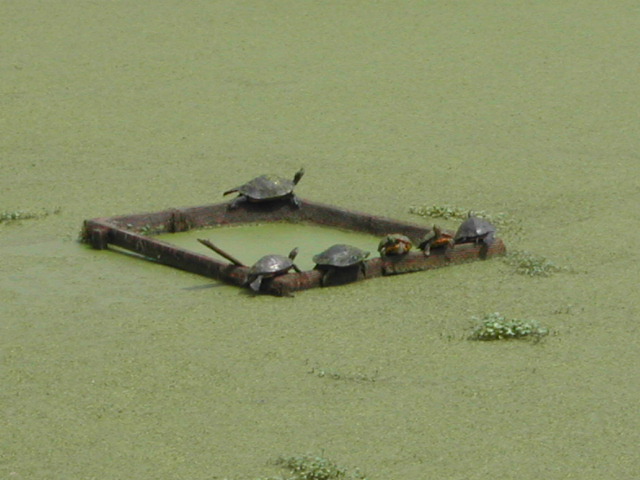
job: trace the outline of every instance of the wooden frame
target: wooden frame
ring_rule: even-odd
[[[300,199],[300,208],[296,208],[288,201],[273,201],[266,203],[243,202],[236,208],[229,209],[229,202],[194,207],[170,209],[165,211],[85,220],[81,238],[95,249],[105,249],[112,245],[134,252],[150,260],[239,286],[246,286],[249,267],[238,265],[193,252],[153,237],[154,234],[182,232],[194,229],[235,224],[277,222],[305,222],[367,233],[380,237],[392,233],[399,233],[408,236],[416,245],[431,229],[424,226]],[[450,249],[432,249],[430,256],[426,257],[418,250],[399,257],[372,258],[363,262],[362,268],[348,269],[332,274],[330,284],[323,282],[323,271],[315,269],[299,273],[291,272],[264,281],[260,290],[273,295],[288,296],[294,292],[316,287],[338,285],[383,276],[433,269],[506,254],[506,246],[498,237],[489,248],[481,244],[459,244]]]

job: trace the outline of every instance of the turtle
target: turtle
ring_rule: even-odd
[[[388,234],[380,240],[378,247],[379,252],[382,257],[387,256],[403,255],[409,252],[412,247],[412,242],[407,236],[396,233],[394,234]]]
[[[468,217],[459,227],[454,237],[454,241],[456,244],[463,243],[481,243],[488,247],[494,242],[495,238],[496,227],[486,220],[475,216],[474,217],[470,211]]]
[[[322,252],[314,256],[313,260],[316,264],[315,268],[324,272],[322,279],[322,286],[326,285],[334,274],[338,271],[345,273],[347,278],[353,274],[353,278],[357,278],[358,273],[362,271],[363,267],[363,261],[369,256],[370,252],[362,250],[354,246],[343,244],[335,244]]]
[[[262,257],[249,269],[247,283],[252,290],[259,292],[263,279],[270,278],[287,273],[291,268],[300,274],[300,270],[293,262],[298,253],[297,247],[291,251],[287,257],[275,254],[266,255]]]
[[[432,230],[429,231],[423,238],[418,247],[423,251],[424,256],[428,257],[432,248],[446,247],[447,251],[454,246],[454,236],[453,232],[443,230],[435,224]]]
[[[259,176],[242,185],[223,192],[223,196],[235,192],[239,193],[238,197],[229,204],[230,209],[237,207],[241,201],[258,202],[266,202],[274,200],[288,198],[294,207],[300,208],[300,200],[294,195],[293,190],[304,174],[304,168],[301,168],[294,176],[292,180],[269,174]]]
[[[313,261],[319,266],[346,267],[351,266],[363,261],[368,257],[370,252],[362,250],[354,246],[343,244],[336,244],[313,257]]]

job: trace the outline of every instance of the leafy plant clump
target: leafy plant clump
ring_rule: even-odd
[[[39,219],[44,218],[50,215],[55,214],[59,214],[61,210],[60,208],[56,208],[53,210],[43,210],[39,212],[27,211],[20,210],[12,211],[0,211],[0,224],[5,223],[11,223],[18,222],[24,220]]]
[[[573,271],[568,267],[560,266],[542,256],[522,250],[513,250],[508,252],[503,258],[503,262],[514,268],[515,273],[532,277],[548,277],[556,273]],[[512,238],[521,238],[524,230],[520,221],[505,213],[492,214],[488,212],[472,210],[471,213],[490,222],[501,232]],[[444,205],[432,205],[430,206],[413,206],[409,208],[409,212],[424,217],[464,220],[468,217],[469,209]]]
[[[472,317],[477,324],[473,329],[469,338],[472,340],[478,340],[482,341],[531,338],[538,340],[548,334],[548,329],[540,326],[538,322],[534,320],[509,319],[498,312],[494,312],[481,317]]]
[[[288,457],[281,457],[276,460],[276,464],[284,468],[289,471],[289,476],[285,477],[278,477],[272,480],[368,480],[357,469],[352,473],[345,468],[339,466],[334,462],[322,457],[309,454],[304,455]]]
[[[426,205],[424,206],[412,206],[408,209],[410,213],[424,217],[435,218],[441,218],[445,220],[455,219],[463,221],[468,218],[469,212],[473,215],[484,219],[491,223],[502,231],[519,237],[523,233],[523,228],[520,221],[505,213],[491,213],[481,210],[475,210],[447,205]]]
[[[559,266],[546,258],[526,251],[516,250],[508,253],[503,259],[506,264],[514,268],[516,273],[534,277],[549,277],[555,273],[568,271],[568,268]]]
[[[445,205],[433,205],[429,206],[411,206],[409,209],[409,213],[425,217],[442,218],[446,220],[451,219],[459,219],[463,220],[467,218],[469,210],[467,209]]]

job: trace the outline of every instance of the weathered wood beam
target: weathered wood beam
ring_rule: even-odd
[[[163,211],[85,220],[81,239],[97,249],[105,249],[111,245],[134,252],[150,260],[236,285],[246,285],[249,268],[227,254],[223,256],[233,263],[224,262],[153,238],[153,234],[185,231],[200,228],[233,224],[276,222],[305,222],[358,231],[378,236],[394,233],[405,234],[416,244],[431,229],[425,226],[341,208],[302,199],[300,208],[293,207],[289,201],[277,201],[266,203],[255,203],[245,202],[233,209],[228,208],[229,203],[170,209]],[[489,247],[479,244],[462,244],[448,250],[434,248],[428,258],[416,250],[401,257],[373,258],[365,261],[362,270],[336,271],[324,278],[324,272],[316,269],[300,273],[292,272],[264,281],[262,290],[267,293],[285,296],[301,290],[322,286],[340,285],[376,277],[434,269],[504,254],[507,249],[500,238]],[[205,241],[200,242],[217,251]]]

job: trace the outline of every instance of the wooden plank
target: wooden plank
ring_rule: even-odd
[[[150,234],[187,231],[192,229],[233,224],[275,222],[279,221],[305,222],[358,231],[378,236],[394,233],[405,234],[416,244],[431,229],[422,225],[359,212],[301,199],[301,208],[296,208],[288,201],[277,201],[265,203],[254,203],[246,202],[233,209],[228,208],[229,203],[169,209],[163,211],[85,220],[81,238],[98,250],[113,245],[134,252],[150,260],[239,286],[246,285],[249,267],[237,265],[192,252],[155,238]],[[428,270],[488,258],[506,253],[506,248],[501,239],[496,239],[489,249],[485,245],[467,244],[457,245],[451,249],[433,249],[430,256],[426,258],[420,251],[413,251],[401,257],[373,258],[365,261],[361,270],[333,272],[326,284],[333,287],[370,278]],[[262,290],[273,295],[288,296],[297,291],[323,286],[324,272],[315,269],[300,273],[292,272],[264,281]]]

